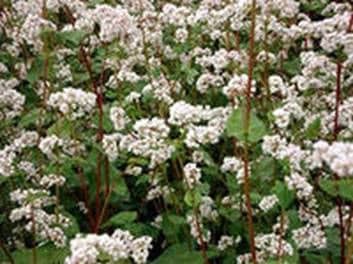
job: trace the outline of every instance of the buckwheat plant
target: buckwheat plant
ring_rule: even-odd
[[[119,264],[138,263],[166,264],[325,263],[353,263],[353,2],[348,0],[92,0],[1,0],[0,8],[0,263],[88,264],[103,263]]]

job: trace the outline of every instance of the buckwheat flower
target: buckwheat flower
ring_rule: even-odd
[[[303,249],[314,248],[321,249],[326,247],[327,243],[325,232],[321,229],[320,225],[313,225],[307,224],[306,226],[296,229],[292,231],[292,237],[298,247]]]
[[[225,157],[224,156],[223,163],[221,166],[221,171],[224,172],[233,172],[233,173],[238,171],[239,170],[243,167],[242,161],[238,159],[235,157]]]
[[[84,214],[87,214],[88,213],[88,209],[86,207],[84,202],[80,201],[77,203],[77,206],[79,210],[80,211]]]
[[[347,177],[353,175],[353,144],[349,143],[339,142],[334,142],[330,145],[324,141],[319,141],[313,145],[314,150],[312,156],[314,162],[316,166],[320,166],[324,163],[334,172],[341,177]]]
[[[34,164],[32,162],[26,161],[21,161],[17,166],[19,170],[21,170],[25,172],[28,179],[34,179],[38,180],[39,174],[38,176],[38,171]]]
[[[62,114],[68,115],[69,118],[74,120],[78,118],[84,117],[86,114],[90,114],[96,106],[96,95],[90,92],[86,92],[80,89],[76,89],[70,87],[64,88],[62,92],[57,92],[51,94],[48,101],[48,105],[59,110]]]
[[[14,79],[12,80],[0,80],[0,120],[9,119],[11,119],[15,117],[20,115],[23,109],[23,106],[25,102],[25,96],[20,93],[14,89],[16,85],[17,87],[18,81]]]
[[[54,158],[56,156],[54,152],[56,147],[59,147],[63,145],[63,140],[59,138],[55,135],[52,135],[41,139],[38,147],[42,152],[43,153],[50,159]]]
[[[152,243],[152,238],[147,236],[143,236],[132,241],[130,248],[132,252],[131,258],[136,262],[134,263],[141,264],[146,263],[149,254],[149,250],[152,248],[151,241]]]
[[[241,168],[237,171],[236,178],[239,185],[243,184],[244,183],[245,175],[244,169],[243,167]]]
[[[194,106],[189,104],[184,101],[180,101],[176,102],[170,107],[169,112],[170,110],[170,115],[168,121],[171,124],[180,126],[192,123],[200,122],[201,118],[201,113],[203,109],[202,106]]]
[[[279,108],[274,111],[273,112],[274,118],[275,116],[275,121],[276,125],[280,128],[285,128],[289,125],[290,119],[290,115],[291,113],[283,108]]]
[[[188,36],[188,32],[186,28],[181,28],[177,29],[175,33],[175,37],[177,41],[183,43],[187,40]]]
[[[192,159],[194,163],[201,163],[205,160],[204,153],[200,151],[194,151],[192,155]]]
[[[40,37],[41,31],[45,28],[50,28],[55,30],[56,28],[55,24],[54,24],[50,21],[44,19],[38,15],[28,14],[30,15],[27,15],[23,24],[20,31],[19,36],[21,39],[30,45],[32,45],[36,51],[38,51],[42,49],[43,43]]]
[[[117,142],[119,137],[119,135],[113,134],[109,135],[104,135],[102,141],[102,147],[105,153],[110,161],[114,161],[117,158],[118,154],[118,146]]]
[[[151,221],[151,225],[158,229],[161,229],[162,224],[163,220],[163,219],[162,215],[157,215],[154,219],[152,223]]]
[[[8,71],[7,66],[3,63],[0,62],[0,74],[3,73],[7,73]]]
[[[263,197],[259,204],[260,209],[265,212],[267,212],[275,206],[279,201],[276,195],[269,195],[264,197]]]
[[[125,101],[128,103],[138,103],[141,97],[141,94],[137,92],[133,92],[135,91],[131,92],[130,92],[128,96],[125,97]]]
[[[25,131],[21,133],[20,136],[13,141],[12,145],[17,152],[21,152],[24,148],[36,146],[38,141],[39,137],[38,133],[34,131]]]
[[[208,230],[204,230],[203,223],[201,222],[198,223],[195,216],[193,215],[188,215],[187,217],[187,221],[190,226],[190,233],[192,237],[196,239],[197,243],[200,245],[201,245],[203,240],[204,243],[208,243],[210,241],[211,237],[211,232]],[[201,240],[202,237],[202,241]]]
[[[139,166],[129,166],[125,169],[125,173],[128,175],[131,175],[136,176],[141,175],[142,171],[143,171],[141,167]]]
[[[286,175],[285,180],[287,184],[289,189],[295,190],[297,195],[299,199],[302,199],[307,200],[311,198],[313,190],[313,186],[308,182],[306,178],[302,176],[298,173],[292,173],[289,177],[287,176]]]
[[[135,47],[141,39],[141,35],[133,19],[128,12],[128,11],[120,6],[113,7],[105,4],[101,4],[96,6],[92,13],[92,18],[100,27],[99,35],[100,39],[104,42],[110,42],[116,39],[120,40],[127,48],[130,44],[131,47]]]
[[[287,94],[286,93],[286,87],[284,83],[284,82],[280,76],[276,75],[271,75],[269,78],[269,85],[271,93],[275,93],[279,92],[283,95]]]
[[[280,137],[279,135],[271,135],[273,136],[266,135],[263,139],[262,148],[264,153],[269,154],[276,157],[277,156],[278,158],[278,153],[280,152],[286,147],[287,143],[285,139]]]
[[[197,166],[195,163],[189,163],[185,165],[183,169],[184,173],[184,180],[188,187],[189,188],[193,188],[200,183],[201,175],[201,171]]]
[[[120,107],[112,107],[110,110],[110,119],[112,122],[115,130],[119,131],[124,129],[126,125],[129,120],[127,117],[124,109]]]
[[[146,263],[151,246],[152,238],[147,236],[140,237],[135,239],[128,231],[117,229],[111,236],[104,234],[99,235],[95,234],[89,234],[84,236],[80,234],[70,241],[70,248],[71,254],[65,260],[65,264],[89,264],[97,263],[100,254],[103,254],[113,262],[126,261],[132,259],[134,263],[141,264]]]
[[[48,174],[50,175],[46,175],[41,178],[39,184],[40,185],[46,188],[52,188],[50,187],[57,185],[55,186],[60,186],[64,185],[64,184],[66,180],[63,176],[54,174]]]
[[[119,146],[122,150],[126,150],[133,153],[135,155],[140,155],[143,157],[150,159],[150,163],[149,167],[153,168],[160,164],[169,159],[174,151],[174,146],[168,144],[167,140],[170,130],[170,129],[166,124],[164,120],[159,118],[155,117],[151,119],[141,119],[135,122],[133,126],[133,132],[126,135],[122,136],[120,141]]]
[[[269,233],[271,234],[257,235],[255,238],[255,242],[256,248],[262,252],[262,254],[266,255],[266,257],[285,256],[289,256],[293,255],[293,250],[294,252],[292,245],[285,240],[279,235],[273,233]],[[279,248],[281,248],[281,252],[280,250],[279,252]],[[280,246],[281,243],[281,247]]]
[[[231,79],[226,86],[223,87],[223,92],[228,98],[232,99],[236,96],[240,96],[245,94],[247,87],[248,77],[245,73],[241,75],[234,75]],[[252,80],[252,84],[251,91],[252,93],[256,91],[255,82],[255,80]]]
[[[232,247],[235,243],[234,238],[232,236],[228,236],[225,235],[221,236],[221,237],[218,242],[217,248],[221,251],[223,251],[230,247]]]

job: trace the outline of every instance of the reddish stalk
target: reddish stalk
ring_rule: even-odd
[[[109,164],[109,160],[105,157],[104,161],[104,165],[105,181],[105,199],[108,196],[111,188],[110,185],[110,173]]]
[[[32,264],[37,264],[37,259],[36,242],[36,233],[35,220],[34,216],[33,207],[31,207],[31,212],[30,210],[31,216],[32,226],[32,230],[31,230],[33,235],[34,243],[33,247],[32,248]]]
[[[335,95],[336,99],[335,106],[335,114],[334,121],[333,136],[333,140],[335,141],[337,140],[340,128],[339,125],[339,107],[341,100],[341,82],[342,68],[342,64],[339,62],[337,62],[336,75],[336,90]],[[346,260],[345,253],[345,230],[343,218],[342,201],[343,200],[339,197],[336,198],[336,203],[338,210],[339,217],[340,239],[340,262],[341,264],[345,264]],[[340,179],[339,178],[336,173],[335,175],[334,173],[334,177],[336,181]]]
[[[244,134],[248,136],[250,123],[251,101],[251,85],[252,81],[255,62],[255,34],[256,12],[256,0],[253,0],[251,8],[251,24],[250,33],[249,50],[248,73],[248,80],[246,90],[246,105],[245,112],[243,118],[244,130]],[[249,236],[250,244],[250,251],[253,263],[255,264],[257,263],[255,243],[255,234],[254,227],[252,210],[250,196],[250,189],[249,156],[249,143],[247,138],[244,147],[244,154],[243,158],[244,168],[244,183],[245,203],[247,211],[248,227]]]
[[[95,230],[94,229],[94,220],[92,214],[92,212],[89,205],[89,197],[87,185],[85,181],[85,178],[83,174],[82,168],[79,167],[78,169],[78,173],[80,182],[81,193],[83,194],[83,199],[85,206],[87,210],[87,214],[90,227],[91,231]]]
[[[100,226],[100,225],[102,222],[104,218],[105,214],[106,211],[108,206],[110,197],[111,195],[111,190],[113,189],[109,189],[108,193],[106,194],[104,202],[103,207],[98,218],[98,222],[97,220],[94,230],[94,233],[98,233]]]
[[[196,225],[198,236],[199,239],[201,244],[200,246],[201,246],[202,255],[204,260],[204,264],[209,264],[209,262],[206,249],[206,244],[203,238],[201,227],[199,221],[199,219],[197,209],[194,209],[194,212]]]
[[[248,135],[250,122],[251,104],[251,89],[253,76],[253,72],[255,63],[255,36],[256,14],[256,0],[253,0],[251,10],[251,24],[249,45],[248,56],[248,79],[246,91],[246,108],[243,117],[243,122],[245,135]],[[247,210],[248,229],[250,244],[250,249],[253,263],[257,263],[256,251],[255,244],[255,234],[253,220],[252,209],[250,197],[249,160],[249,144],[247,137],[244,146],[244,154],[243,158],[244,170],[244,184],[245,202]]]
[[[102,92],[99,88],[94,76],[90,59],[90,57],[85,50],[81,44],[79,51],[80,51],[80,58],[88,73],[92,87],[94,94],[95,92],[98,111],[98,129],[96,137],[97,138],[97,142],[101,142],[103,138],[104,131],[103,126],[103,96]],[[96,210],[95,219],[96,225],[99,221],[99,218],[101,214],[101,206],[100,195],[102,172],[102,159],[103,161],[102,153],[99,153],[97,158],[96,171],[95,182],[96,180],[96,187],[95,202]],[[69,19],[71,24],[75,24],[75,19],[72,14],[69,8],[65,5],[64,10],[67,15]]]
[[[283,244],[284,228],[284,210],[282,210],[280,218],[280,227],[279,234],[280,238],[279,245],[278,249],[277,256],[279,260],[282,258]]]

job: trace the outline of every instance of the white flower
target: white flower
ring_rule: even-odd
[[[193,188],[198,184],[200,183],[201,175],[201,171],[197,166],[195,163],[189,163],[185,165],[183,171],[184,169],[184,180],[188,187],[189,188]]]

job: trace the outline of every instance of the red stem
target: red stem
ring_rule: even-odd
[[[102,92],[99,88],[94,76],[90,59],[90,57],[85,50],[82,45],[81,44],[80,49],[79,48],[81,61],[84,65],[89,75],[90,80],[92,87],[92,89],[96,96],[96,100],[98,111],[98,129],[96,138],[98,143],[102,141],[104,132],[103,127],[103,96]],[[102,174],[101,176],[102,164],[102,154],[100,151],[97,158],[96,171],[96,178],[95,176],[96,186],[95,204],[96,208],[95,221],[95,227],[99,223],[99,219],[101,214],[101,205],[100,196],[101,182]],[[67,15],[69,19],[71,24],[75,24],[75,19],[72,14],[69,8],[65,5],[64,10]]]
[[[251,24],[249,46],[248,57],[249,55],[248,68],[248,79],[246,93],[246,107],[243,120],[244,124],[244,129],[245,135],[248,135],[250,122],[251,104],[251,89],[253,76],[253,72],[255,63],[255,35],[256,13],[256,0],[253,0],[251,10]],[[255,243],[255,233],[254,229],[252,209],[250,197],[249,160],[249,146],[248,139],[247,137],[244,146],[244,156],[243,160],[244,168],[244,184],[245,202],[247,210],[248,229],[250,244],[250,249],[253,263],[256,264],[257,262]]]
[[[194,211],[196,226],[198,234],[199,240],[200,240],[202,255],[204,260],[204,264],[209,264],[209,260],[208,260],[206,248],[206,244],[203,238],[201,227],[199,221],[199,219],[197,209],[194,210]]]
[[[336,75],[336,90],[335,95],[336,93],[335,114],[334,121],[333,136],[333,140],[337,140],[340,128],[339,125],[339,108],[341,100],[341,82],[342,68],[342,64],[339,62],[337,62]],[[339,197],[336,198],[336,203],[338,210],[339,217],[340,239],[340,262],[341,264],[345,264],[345,230],[343,218],[342,201],[343,200]],[[339,178],[336,173],[335,175],[334,173],[334,177],[336,181],[340,179]]]

